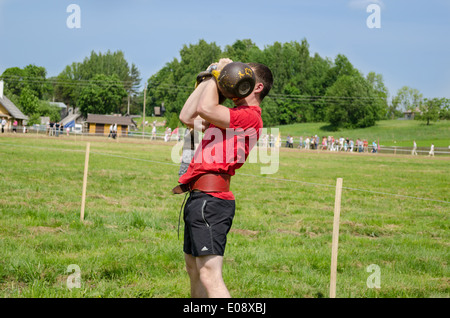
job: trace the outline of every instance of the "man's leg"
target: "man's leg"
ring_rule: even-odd
[[[200,280],[200,274],[197,267],[196,257],[190,254],[185,253],[185,257],[186,269],[188,273],[190,279],[191,291],[191,297],[194,298],[205,298],[207,297],[207,293],[205,288],[203,285]]]
[[[206,291],[208,298],[231,298],[230,294],[223,280],[222,274],[223,256],[217,255],[208,255],[206,256],[202,256],[196,257],[197,268],[200,275],[200,280]]]
[[[231,297],[223,280],[222,273],[223,257],[218,255],[199,256],[195,257],[189,254],[185,254],[186,268],[190,278],[191,288],[191,297],[196,298],[229,298]]]

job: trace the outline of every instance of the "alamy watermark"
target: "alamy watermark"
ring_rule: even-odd
[[[368,13],[372,13],[367,17],[366,23],[367,27],[371,29],[376,28],[381,28],[381,9],[380,5],[376,4],[371,4],[367,6],[366,10]]]
[[[381,288],[381,271],[379,266],[375,264],[370,264],[366,269],[366,270],[368,273],[372,273],[367,279],[366,283],[367,287],[373,289],[373,288],[377,288],[377,289]]]
[[[194,163],[215,164],[222,164],[229,163],[244,164],[248,159],[248,163],[261,163],[260,174],[275,174],[279,168],[279,149],[276,144],[274,136],[279,136],[279,130],[273,127],[269,132],[266,127],[258,130],[251,128],[245,129],[239,128],[228,128],[224,130],[214,127],[206,129],[202,140],[208,141],[203,150],[203,144],[200,142],[192,160]],[[171,158],[174,163],[179,163],[183,146],[183,139],[172,148]],[[264,141],[260,140],[260,146],[256,148],[258,141],[258,137],[264,136]],[[250,150],[248,157],[244,154]]]
[[[66,283],[67,288],[71,290],[74,288],[81,288],[81,271],[79,266],[75,264],[70,264],[67,268],[67,273],[71,273],[68,277]]]
[[[75,4],[69,4],[71,5],[67,6],[66,11],[67,13],[71,13],[67,18],[66,22],[66,26],[70,29],[74,29],[74,28],[78,29],[81,28],[81,9],[79,5]]]

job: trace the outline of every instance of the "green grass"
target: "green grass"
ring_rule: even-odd
[[[450,160],[442,158],[313,152],[282,149],[280,153],[280,170],[274,175],[260,175],[260,165],[247,163],[232,180],[232,188],[237,200],[236,215],[228,240],[224,263],[224,279],[233,297],[328,297],[335,184],[338,177],[345,179],[342,199],[337,280],[337,297],[449,297],[449,208]],[[122,139],[118,142],[100,138],[89,139],[91,143],[85,222],[79,220],[86,139],[18,137],[9,136],[0,137],[2,153],[0,186],[3,190],[0,199],[0,297],[189,297],[189,280],[185,271],[182,248],[183,222],[177,239],[178,212],[184,197],[171,195],[170,190],[177,182],[178,165],[172,163],[170,157],[172,144],[150,143]],[[365,269],[372,264],[379,265],[381,273],[381,289],[368,289],[366,282],[370,275]],[[77,264],[81,271],[81,288],[68,289],[66,283],[68,277],[67,266]],[[430,201],[415,198],[427,198],[446,202]],[[297,180],[302,182],[282,181],[277,179]]]
[[[278,127],[282,136],[292,135],[296,137],[295,142],[297,142],[300,136],[306,136],[317,135],[321,137],[331,135],[338,138],[340,137],[357,139],[358,138],[365,139],[371,142],[374,140],[379,140],[381,145],[388,146],[412,147],[414,139],[419,147],[430,147],[431,143],[434,143],[436,147],[449,147],[450,143],[450,122],[445,120],[431,123],[429,126],[425,122],[414,120],[384,120],[377,122],[376,126],[360,129],[342,129],[338,131],[331,131],[327,123],[310,123],[287,125]]]

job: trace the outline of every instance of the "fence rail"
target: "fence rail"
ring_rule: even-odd
[[[38,127],[35,126],[31,127],[27,127],[25,132],[23,126],[17,126],[15,133],[12,128],[5,128],[4,131],[5,133],[30,134],[45,135],[58,137],[61,136],[71,136],[94,137],[102,137],[109,138],[108,134],[100,133],[91,133],[87,132],[71,131],[67,132],[64,128],[64,130],[48,129],[44,126]],[[126,133],[122,132],[117,134],[117,138],[136,138],[148,140],[165,140],[165,133],[158,133],[154,136],[149,132],[141,132],[137,131],[135,132],[128,132]],[[178,136],[174,134],[169,139],[169,141],[177,141]]]

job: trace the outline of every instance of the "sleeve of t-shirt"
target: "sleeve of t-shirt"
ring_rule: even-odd
[[[260,124],[260,118],[256,112],[248,108],[231,108],[230,111],[230,128],[236,129],[237,128],[241,128],[245,130],[251,127],[256,129]]]

